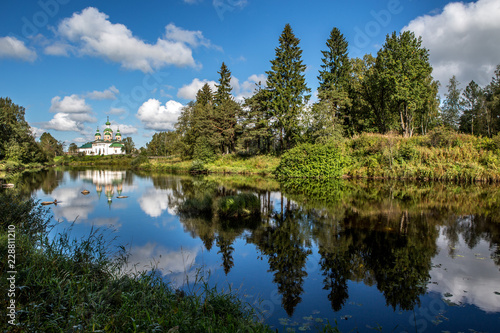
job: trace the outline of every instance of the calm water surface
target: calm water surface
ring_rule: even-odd
[[[80,239],[97,227],[113,229],[114,245],[123,244],[130,252],[128,269],[147,270],[156,265],[175,288],[196,289],[192,282],[199,278],[220,289],[231,288],[260,311],[260,318],[270,325],[281,330],[305,331],[319,329],[324,322],[336,322],[342,331],[371,332],[375,329],[390,332],[498,332],[500,325],[500,191],[497,185],[408,184],[399,182],[354,182],[289,184],[283,188],[273,181],[260,178],[216,177],[193,178],[184,176],[138,174],[131,171],[87,170],[52,170],[23,176],[24,189],[43,201],[56,199],[62,203],[51,207],[53,217],[61,223],[52,232],[57,233],[73,224],[71,235]],[[260,215],[249,218],[220,219],[211,207],[223,196],[252,193],[260,200]],[[88,190],[91,194],[83,195],[82,190]]]

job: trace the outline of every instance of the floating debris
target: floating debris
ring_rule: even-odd
[[[312,316],[307,316],[303,317],[304,320],[311,321],[313,320],[313,316],[311,315]]]
[[[83,195],[87,195],[90,194],[90,191],[86,190],[84,190],[81,192]]]
[[[500,295],[500,292],[496,291],[495,290],[494,294],[499,295]]]
[[[353,317],[350,315],[343,315],[345,316],[341,316],[340,319],[345,320],[347,320]]]
[[[454,295],[452,294],[447,292],[447,293],[444,294],[444,297],[451,297]]]
[[[128,198],[128,196],[118,196],[116,197],[121,199],[124,198]]]

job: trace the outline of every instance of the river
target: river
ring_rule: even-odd
[[[51,235],[70,230],[73,238],[83,238],[98,227],[109,239],[111,251],[122,244],[130,255],[125,271],[159,269],[172,287],[195,291],[203,282],[222,290],[230,289],[258,310],[258,318],[281,331],[306,331],[319,329],[325,322],[336,323],[341,331],[373,332],[497,332],[500,325],[500,187],[494,184],[463,185],[436,183],[414,183],[379,181],[299,182],[281,185],[272,180],[258,177],[222,176],[195,177],[135,172],[124,170],[77,169],[54,169],[35,173],[26,173],[18,180],[19,188],[43,201],[57,200],[59,204],[49,206],[57,224]],[[243,192],[258,197],[259,213],[238,218],[220,218],[215,207],[225,197],[238,198]]]

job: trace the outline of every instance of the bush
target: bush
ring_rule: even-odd
[[[343,174],[344,169],[349,163],[349,158],[341,153],[340,149],[331,145],[317,145],[306,143],[298,146],[283,154],[281,161],[275,172],[276,177],[281,180],[292,178],[340,178]]]
[[[194,160],[191,165],[189,169],[189,172],[193,174],[207,173],[208,171],[203,161],[199,160]]]
[[[260,203],[259,199],[256,195],[249,193],[242,193],[235,196],[228,196],[220,198],[217,202],[217,212],[220,218],[238,218],[245,217],[253,215],[258,215],[260,212]]]
[[[205,137],[201,137],[197,139],[193,149],[193,159],[203,161],[201,162],[208,163],[213,161],[216,159],[216,155],[212,146],[210,145]]]

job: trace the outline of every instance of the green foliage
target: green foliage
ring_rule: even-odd
[[[32,162],[41,163],[47,162],[47,157],[35,140],[31,133],[31,129],[24,117],[26,109],[13,103],[11,99],[7,98],[0,98],[0,159],[9,159],[21,163],[27,164]]]
[[[57,156],[59,156],[63,155],[64,151],[63,150],[63,143],[59,141],[56,140],[50,133],[46,132],[45,132],[41,135],[40,140],[40,145],[42,149],[49,159],[52,160]]]
[[[198,160],[204,163],[206,163],[214,161],[217,157],[213,149],[213,148],[205,137],[201,137],[197,139],[193,148],[193,159]]]
[[[290,178],[340,178],[343,174],[344,168],[349,164],[349,160],[347,156],[343,155],[340,149],[332,145],[301,144],[284,154],[279,165],[276,170],[275,174],[277,178],[282,180]]]
[[[275,50],[276,57],[271,62],[271,69],[265,73],[268,75],[266,92],[267,108],[275,120],[272,124],[275,135],[279,143],[278,151],[283,152],[293,147],[298,140],[300,134],[299,121],[301,112],[303,107],[311,96],[307,94],[311,90],[306,85],[304,72],[306,68],[301,59],[302,51],[299,46],[300,41],[294,34],[289,24],[286,25],[279,39],[279,45]]]
[[[216,203],[217,211],[219,218],[239,218],[251,216],[255,216],[260,214],[260,202],[259,198],[255,195],[250,193],[241,193],[234,196],[225,196],[218,199]]]
[[[148,159],[147,155],[143,154],[139,154],[138,156],[131,161],[130,166],[133,169],[137,169],[145,164],[149,163],[149,159]]]
[[[207,168],[204,162],[200,160],[193,160],[190,167],[189,168],[189,173],[195,174],[206,173],[208,172]]]
[[[448,91],[445,95],[445,100],[443,101],[443,105],[441,115],[442,120],[444,125],[452,129],[457,130],[458,128],[460,117],[462,113],[464,103],[461,97],[461,90],[459,87],[460,84],[454,75],[450,78],[448,86],[447,84]]]

